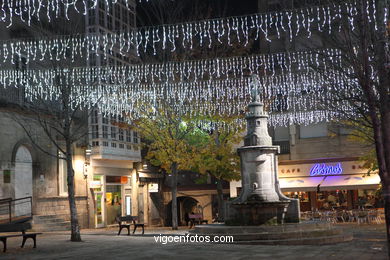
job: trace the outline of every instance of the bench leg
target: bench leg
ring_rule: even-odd
[[[144,235],[144,226],[142,226],[142,235]]]
[[[0,238],[0,239],[3,243],[3,252],[6,252],[7,246],[7,239],[5,236],[4,238]]]
[[[26,235],[25,237],[24,235],[23,238],[21,248],[23,248],[27,239]]]
[[[134,224],[133,234],[134,234],[137,228],[136,224],[135,226]]]
[[[35,235],[32,237],[34,244],[33,248],[36,248],[36,235]]]
[[[121,232],[122,229],[125,228],[128,230],[128,235],[130,235],[130,227],[128,226],[120,226],[119,229],[119,231],[117,235],[119,236]]]
[[[32,235],[27,234],[29,235],[25,235],[24,234],[22,243],[21,248],[23,248],[25,244],[25,243],[29,237],[30,238],[33,240],[33,248],[36,248],[36,234],[30,234]]]

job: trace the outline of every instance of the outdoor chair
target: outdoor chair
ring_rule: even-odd
[[[376,222],[375,223],[377,224],[381,224],[382,222],[382,221],[379,215],[377,210],[370,210],[368,213],[368,219],[370,223]]]
[[[355,211],[356,217],[357,217],[357,221],[359,225],[363,223],[369,223],[368,216],[368,212],[364,210],[359,210],[361,211]]]

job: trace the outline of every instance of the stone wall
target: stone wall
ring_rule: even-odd
[[[36,207],[34,213],[36,215],[56,215],[56,217],[60,218],[66,221],[70,221],[70,215],[68,197],[54,197],[52,198],[41,198],[37,199],[36,203]],[[87,197],[83,196],[76,196],[76,204],[78,213],[79,223],[81,228],[89,228],[88,218],[89,212],[88,206]]]

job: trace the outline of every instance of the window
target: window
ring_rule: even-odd
[[[92,144],[93,147],[99,146],[99,141],[93,141]]]
[[[287,127],[275,127],[274,132],[274,140],[279,141],[288,141],[289,139],[289,128]]]
[[[68,192],[67,183],[67,167],[66,160],[60,158],[65,158],[65,155],[61,152],[59,150],[58,155],[58,169],[59,187],[59,195],[62,196],[67,196]]]
[[[122,9],[122,22],[126,24],[127,24],[128,20],[127,9]]]
[[[117,144],[113,142],[112,141],[111,146],[112,148],[116,148],[117,146]]]
[[[92,125],[92,139],[96,139],[99,138],[99,126],[97,125]]]
[[[109,30],[110,30],[114,29],[112,28],[113,24],[113,20],[112,16],[109,15],[107,18],[107,26]]]
[[[111,139],[116,139],[116,127],[111,127]]]
[[[126,142],[131,142],[131,131],[130,130],[126,130]]]
[[[135,27],[135,17],[134,13],[130,12],[129,24],[131,27]]]
[[[120,6],[119,5],[115,5],[115,18],[120,19]]]
[[[103,11],[99,11],[99,25],[103,27],[105,26],[105,15]]]
[[[89,10],[88,15],[88,24],[91,25],[95,25],[95,11],[96,10],[93,9]]]
[[[322,137],[326,137],[327,135],[327,124],[325,122],[321,123],[313,124],[305,126],[300,126],[300,138],[307,138]]]
[[[126,145],[127,149],[130,150],[131,150],[131,145]]]
[[[120,141],[124,141],[124,133],[123,129],[119,129],[118,138]]]
[[[99,6],[100,10],[105,11],[105,2],[104,1],[100,1],[99,4]]]
[[[106,141],[103,141],[103,146],[108,147],[109,145],[110,144]]]
[[[98,111],[96,110],[94,110],[91,115],[91,124],[97,124],[98,122]]]
[[[138,133],[137,132],[133,132],[133,143],[137,144],[138,142]]]
[[[115,26],[114,30],[119,31],[120,29],[120,24],[119,20],[115,19]]]
[[[122,144],[119,144],[119,148],[122,149],[124,149],[124,144],[120,143]]]
[[[102,127],[102,137],[106,139],[108,139],[108,126],[104,125]]]
[[[109,119],[107,117],[103,117],[102,120],[103,125],[104,124],[108,124],[109,123]]]

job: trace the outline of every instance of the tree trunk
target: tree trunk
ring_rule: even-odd
[[[178,229],[178,225],[177,206],[177,163],[172,163],[171,167],[172,173],[172,185],[171,189],[172,197],[172,230],[176,230]]]
[[[71,121],[71,107],[70,93],[71,87],[63,86],[62,91],[62,101],[64,116],[64,137],[66,145],[66,151],[67,173],[68,197],[70,211],[71,223],[71,241],[76,242],[81,242],[80,229],[78,220],[76,203],[75,198],[75,188],[74,177],[72,149]]]
[[[72,151],[71,144],[67,141],[66,147],[66,151],[67,173],[68,195],[69,206],[70,210],[71,224],[71,241],[76,242],[80,242],[81,240],[79,223],[78,220],[76,203],[75,198],[74,172],[72,164]]]
[[[218,209],[218,222],[220,222],[224,221],[225,217],[224,205],[223,196],[223,191],[222,180],[218,179],[217,180],[217,191]]]

